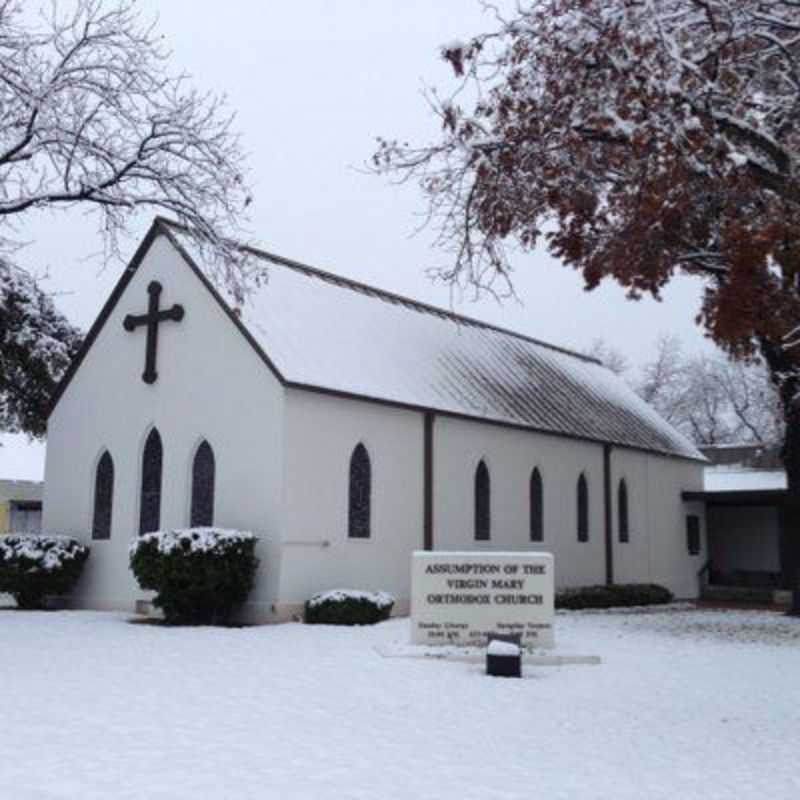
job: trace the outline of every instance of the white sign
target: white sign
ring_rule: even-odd
[[[520,634],[523,645],[538,647],[553,647],[554,589],[553,558],[551,554],[543,553],[434,552],[415,551],[412,558],[411,605],[412,641],[417,644],[440,645],[485,644],[489,633]]]

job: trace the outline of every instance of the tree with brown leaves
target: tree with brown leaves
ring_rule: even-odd
[[[800,2],[796,0],[541,0],[518,6],[513,18],[498,18],[497,30],[442,49],[457,78],[457,89],[446,97],[434,92],[428,98],[443,124],[440,138],[428,146],[415,146],[382,139],[373,161],[379,170],[419,181],[429,203],[430,218],[454,256],[443,276],[452,281],[494,291],[513,280],[506,251],[510,243],[531,250],[542,241],[556,258],[581,271],[588,289],[610,276],[628,289],[630,298],[658,294],[677,272],[700,276],[706,284],[699,320],[717,343],[739,359],[764,359],[779,393],[786,425],[783,453],[789,488],[784,518],[795,566],[800,560],[800,342],[800,197]],[[800,592],[795,591],[794,611],[800,614]]]

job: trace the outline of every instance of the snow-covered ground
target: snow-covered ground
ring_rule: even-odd
[[[800,731],[800,622],[765,612],[720,612],[675,610],[652,613],[570,613],[557,617],[558,651],[601,655],[601,666],[526,667],[524,680],[486,678],[476,664],[381,657],[373,647],[408,638],[407,619],[356,629],[291,625],[238,629],[172,629],[126,622],[125,615],[83,612],[35,613],[0,611],[0,797],[16,800],[72,799],[213,800],[436,799],[544,798],[687,799],[797,798],[800,788],[797,752]]]

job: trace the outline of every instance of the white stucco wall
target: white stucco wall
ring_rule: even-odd
[[[285,468],[285,524],[280,592],[280,603],[285,615],[296,613],[314,592],[341,587],[390,591],[398,597],[401,611],[407,606],[410,553],[423,544],[423,417],[421,413],[291,389],[287,392]],[[603,495],[603,449],[601,445],[437,415],[434,428],[434,550],[543,551],[554,554],[558,588],[605,582],[605,537]],[[704,561],[705,544],[699,556],[689,556],[686,546],[685,514],[702,512],[702,506],[682,502],[681,491],[701,488],[703,467],[696,463],[614,448],[611,459],[615,576],[616,582],[661,582],[682,598],[697,596],[696,573]],[[373,466],[372,539],[368,541],[347,539],[348,466],[351,453],[360,440],[368,447]],[[480,543],[474,540],[474,474],[481,458],[488,464],[491,482],[491,539]],[[544,542],[530,542],[529,479],[535,466],[543,477]],[[577,480],[583,472],[589,485],[589,542],[577,540]],[[628,483],[630,533],[628,543],[619,543],[616,486],[623,475]]]
[[[398,598],[400,611],[407,605],[410,553],[423,545],[423,417],[421,413],[299,390],[287,391],[285,451],[285,522],[279,604],[284,617],[300,611],[303,602],[315,592],[338,587],[391,591]],[[438,415],[434,428],[434,550],[542,551],[554,554],[558,588],[605,582],[605,538],[603,492],[603,447],[595,444]],[[689,556],[686,546],[685,514],[702,512],[702,506],[682,502],[681,491],[701,488],[702,468],[700,464],[614,448],[612,452],[612,510],[616,582],[661,582],[681,597],[697,596],[696,574],[705,556]],[[347,538],[348,468],[353,448],[361,441],[367,446],[372,462],[372,538],[368,541]],[[474,474],[481,458],[488,464],[491,481],[491,539],[485,543],[474,540]],[[542,473],[544,502],[544,542],[530,542],[529,479],[534,466]],[[589,542],[578,542],[576,486],[579,474],[586,474],[589,487]],[[618,542],[616,483],[624,475],[628,483],[630,530],[629,543]]]
[[[285,521],[280,588],[281,611],[286,615],[299,612],[303,603],[315,593],[334,588],[349,588],[390,591],[397,599],[397,612],[408,608],[411,551],[423,548],[423,425],[420,413],[355,400],[291,389],[287,391],[285,447]],[[359,441],[367,447],[372,467],[371,539],[348,539],[348,490],[350,457]]]
[[[133,610],[136,600],[148,597],[138,587],[128,567],[127,545],[138,532],[141,455],[146,435],[153,424],[159,429],[164,448],[161,517],[161,528],[189,525],[191,460],[202,437],[212,445],[216,461],[215,525],[252,530],[259,536],[260,576],[248,610],[256,616],[267,617],[276,594],[280,552],[277,539],[281,528],[283,407],[283,389],[167,239],[159,237],[147,254],[49,420],[44,502],[44,530],[74,535],[88,541],[91,534],[95,468],[104,447],[111,452],[115,468],[111,539],[91,542],[92,553],[74,600],[81,607]],[[148,283],[155,278],[162,283],[161,308],[180,302],[186,311],[183,321],[160,324],[157,357],[158,380],[151,386],[143,382],[146,330],[125,331],[121,325],[125,314],[146,312]]]
[[[613,448],[611,458],[614,558],[614,578],[617,583],[653,582],[666,586],[679,598],[695,598],[699,588],[697,573],[707,560],[708,554],[705,532],[703,503],[686,502],[681,499],[682,491],[702,491],[702,464],[695,462],[618,448]],[[619,542],[618,484],[621,478],[626,480],[628,491],[629,515],[629,542]],[[699,516],[701,525],[701,549],[698,555],[690,555],[687,547],[686,518],[689,513]]]
[[[557,587],[597,584],[605,581],[605,552],[603,520],[603,453],[599,445],[460,419],[437,417],[434,430],[434,549],[439,550],[538,550],[554,554]],[[488,466],[491,485],[491,540],[477,543],[474,538],[474,480],[476,467],[482,458]],[[544,542],[530,542],[529,503],[529,481],[533,468],[538,466],[543,483]],[[589,493],[589,542],[582,543],[577,541],[577,480],[582,471],[586,475]]]

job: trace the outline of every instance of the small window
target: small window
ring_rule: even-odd
[[[475,521],[475,541],[488,541],[490,537],[491,518],[490,507],[490,478],[488,468],[482,459],[476,468],[474,491]]]
[[[355,448],[350,458],[349,485],[348,534],[349,538],[370,538],[371,511],[371,465],[369,455],[364,445],[360,443]]]
[[[94,506],[92,529],[92,539],[99,540],[109,539],[111,534],[112,509],[114,477],[114,470],[113,461],[107,449],[102,455],[97,464],[95,479]]]
[[[530,479],[529,496],[530,508],[530,540],[534,542],[539,542],[543,541],[543,494],[542,479],[538,468],[534,468]]]
[[[588,485],[585,475],[582,473],[579,477],[577,485],[577,538],[579,542],[589,542],[589,508]]]
[[[618,492],[618,526],[619,542],[624,543],[629,542],[629,521],[628,494],[626,481],[623,479],[619,481]]]
[[[162,441],[157,429],[153,428],[148,435],[143,452],[140,506],[140,520],[139,531],[140,535],[158,530],[160,525],[161,492],[163,452]]]
[[[9,501],[8,507],[9,517],[9,522],[8,533],[32,533],[37,534],[41,533],[41,527],[42,505],[40,501]]]
[[[193,461],[192,472],[192,485],[190,523],[192,527],[207,527],[213,525],[214,507],[215,472],[215,460],[212,448],[205,439],[198,447]]]
[[[700,528],[700,518],[696,515],[687,515],[686,520],[687,546],[689,555],[696,555],[700,554],[701,547]]]

